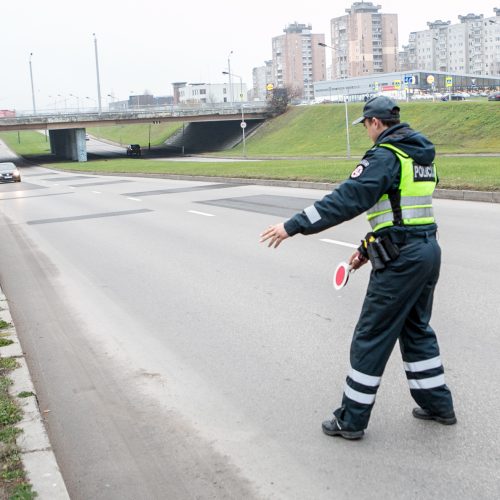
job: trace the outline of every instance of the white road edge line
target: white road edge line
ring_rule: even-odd
[[[138,201],[138,202],[142,201],[141,199],[132,197],[127,197],[127,199],[134,201]]]
[[[101,192],[97,191],[92,191],[92,193],[97,194],[103,194]]]
[[[211,214],[197,211],[193,210],[188,210],[189,213],[191,213],[204,216],[209,217],[215,216],[215,214]]]
[[[334,244],[351,248],[358,248],[359,245],[352,244],[347,242],[337,241],[339,240],[325,239],[320,239],[320,241],[327,243]]]

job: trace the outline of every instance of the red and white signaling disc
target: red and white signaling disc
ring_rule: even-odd
[[[345,286],[349,278],[349,274],[351,270],[351,268],[346,262],[342,262],[338,264],[338,265],[334,273],[333,280],[333,285],[336,290],[339,290]]]

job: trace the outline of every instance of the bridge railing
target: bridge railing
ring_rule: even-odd
[[[207,103],[196,105],[183,104],[179,105],[145,106],[136,106],[125,109],[110,109],[99,113],[96,108],[88,109],[40,110],[36,115],[28,111],[17,111],[15,117],[0,117],[0,125],[12,125],[18,123],[34,123],[69,122],[121,119],[130,118],[138,118],[185,117],[209,115],[230,115],[241,114],[242,108],[246,115],[266,113],[270,110],[267,101],[248,101],[250,102],[226,103]]]

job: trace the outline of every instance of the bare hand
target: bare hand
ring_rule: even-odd
[[[277,248],[283,240],[289,237],[289,236],[284,228],[284,223],[280,223],[275,225],[269,226],[260,236],[260,243],[270,240],[267,247],[272,247],[274,244],[274,248]]]
[[[351,256],[349,260],[349,265],[353,268],[351,269],[356,270],[358,269],[368,262],[368,259],[362,255],[359,251],[355,251]]]

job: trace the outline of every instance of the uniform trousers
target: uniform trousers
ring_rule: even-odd
[[[346,381],[341,407],[335,410],[334,414],[341,428],[348,430],[361,430],[367,427],[384,370],[395,344],[398,340],[411,395],[419,406],[441,416],[453,410],[452,394],[444,381],[444,372],[436,334],[429,324],[432,311],[434,291],[439,278],[441,251],[437,241],[435,226],[421,226],[412,228],[394,227],[376,234],[389,234],[392,240],[400,249],[400,257],[388,263],[385,269],[372,272],[359,320],[354,332],[350,352],[350,368]]]

